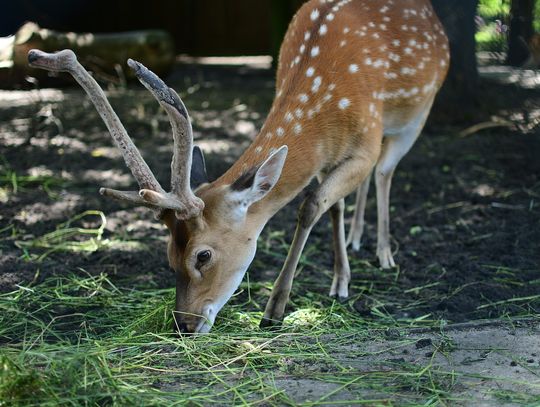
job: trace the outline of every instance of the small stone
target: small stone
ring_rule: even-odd
[[[415,345],[416,349],[420,349],[432,345],[432,340],[429,338],[425,338],[417,341]]]

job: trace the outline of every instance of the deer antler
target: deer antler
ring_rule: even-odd
[[[173,89],[169,87],[156,75],[139,62],[129,59],[128,66],[133,70],[140,81],[152,94],[167,113],[172,127],[174,147],[173,150],[173,157],[171,163],[171,193],[190,202],[194,208],[200,211],[204,208],[204,203],[192,193],[190,182],[190,177],[192,160],[193,138],[192,127],[186,107],[178,95]],[[182,218],[182,216],[177,209],[177,217]]]
[[[139,79],[151,92],[168,114],[173,129],[174,147],[171,182],[172,193],[165,192],[146,163],[131,139],[97,83],[92,77],[79,63],[74,53],[70,49],[51,54],[36,50],[30,50],[28,56],[30,66],[51,71],[69,72],[87,93],[109,130],[115,144],[121,151],[127,166],[140,186],[140,191],[121,191],[105,188],[100,189],[101,194],[115,199],[153,208],[160,218],[166,209],[175,210],[178,219],[188,219],[199,215],[205,204],[193,194],[189,185],[191,162],[192,132],[186,108],[174,90],[166,86],[159,78],[140,63],[131,60],[127,62],[135,72]]]

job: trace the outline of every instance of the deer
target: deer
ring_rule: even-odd
[[[353,241],[358,238],[370,174],[375,173],[378,199],[379,231],[378,254],[383,267],[394,265],[390,248],[388,204],[391,178],[397,163],[409,150],[422,130],[434,99],[445,78],[449,62],[448,39],[428,0],[310,0],[303,5],[292,19],[281,47],[277,70],[275,97],[263,126],[250,145],[224,174],[210,182],[207,175],[201,150],[193,144],[193,131],[188,111],[177,93],[141,64],[130,59],[127,64],[166,112],[172,127],[173,146],[170,192],[161,186],[127,133],[97,82],[77,61],[75,54],[70,49],[48,54],[38,50],[29,50],[28,61],[32,67],[70,73],[86,92],[106,125],[139,187],[137,191],[121,191],[105,188],[98,190],[103,195],[129,204],[149,207],[169,232],[167,251],[168,261],[176,276],[175,327],[180,334],[208,333],[214,324],[218,313],[238,288],[256,253],[258,238],[269,219],[316,180],[318,184],[308,192],[299,209],[296,229],[284,264],[275,282],[260,323],[260,327],[275,327],[282,322],[300,257],[312,229],[324,213],[329,212],[333,233],[334,265],[329,295],[339,300],[348,299],[351,276],[345,236],[344,198],[358,188],[359,199],[353,227]]]

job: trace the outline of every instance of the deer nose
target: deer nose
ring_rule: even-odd
[[[188,326],[187,324],[183,322],[179,322],[178,324],[177,322],[177,329],[179,333],[189,333]]]

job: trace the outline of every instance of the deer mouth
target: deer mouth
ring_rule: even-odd
[[[199,322],[196,327],[193,333],[209,333],[213,325],[215,319],[217,315],[216,309],[212,304],[208,304],[203,307],[202,315]]]
[[[186,314],[190,316],[186,318],[180,317],[183,312],[177,311],[174,312],[174,329],[180,334],[202,334],[210,332],[217,314],[216,307],[212,304],[206,304],[203,308],[200,314]]]

